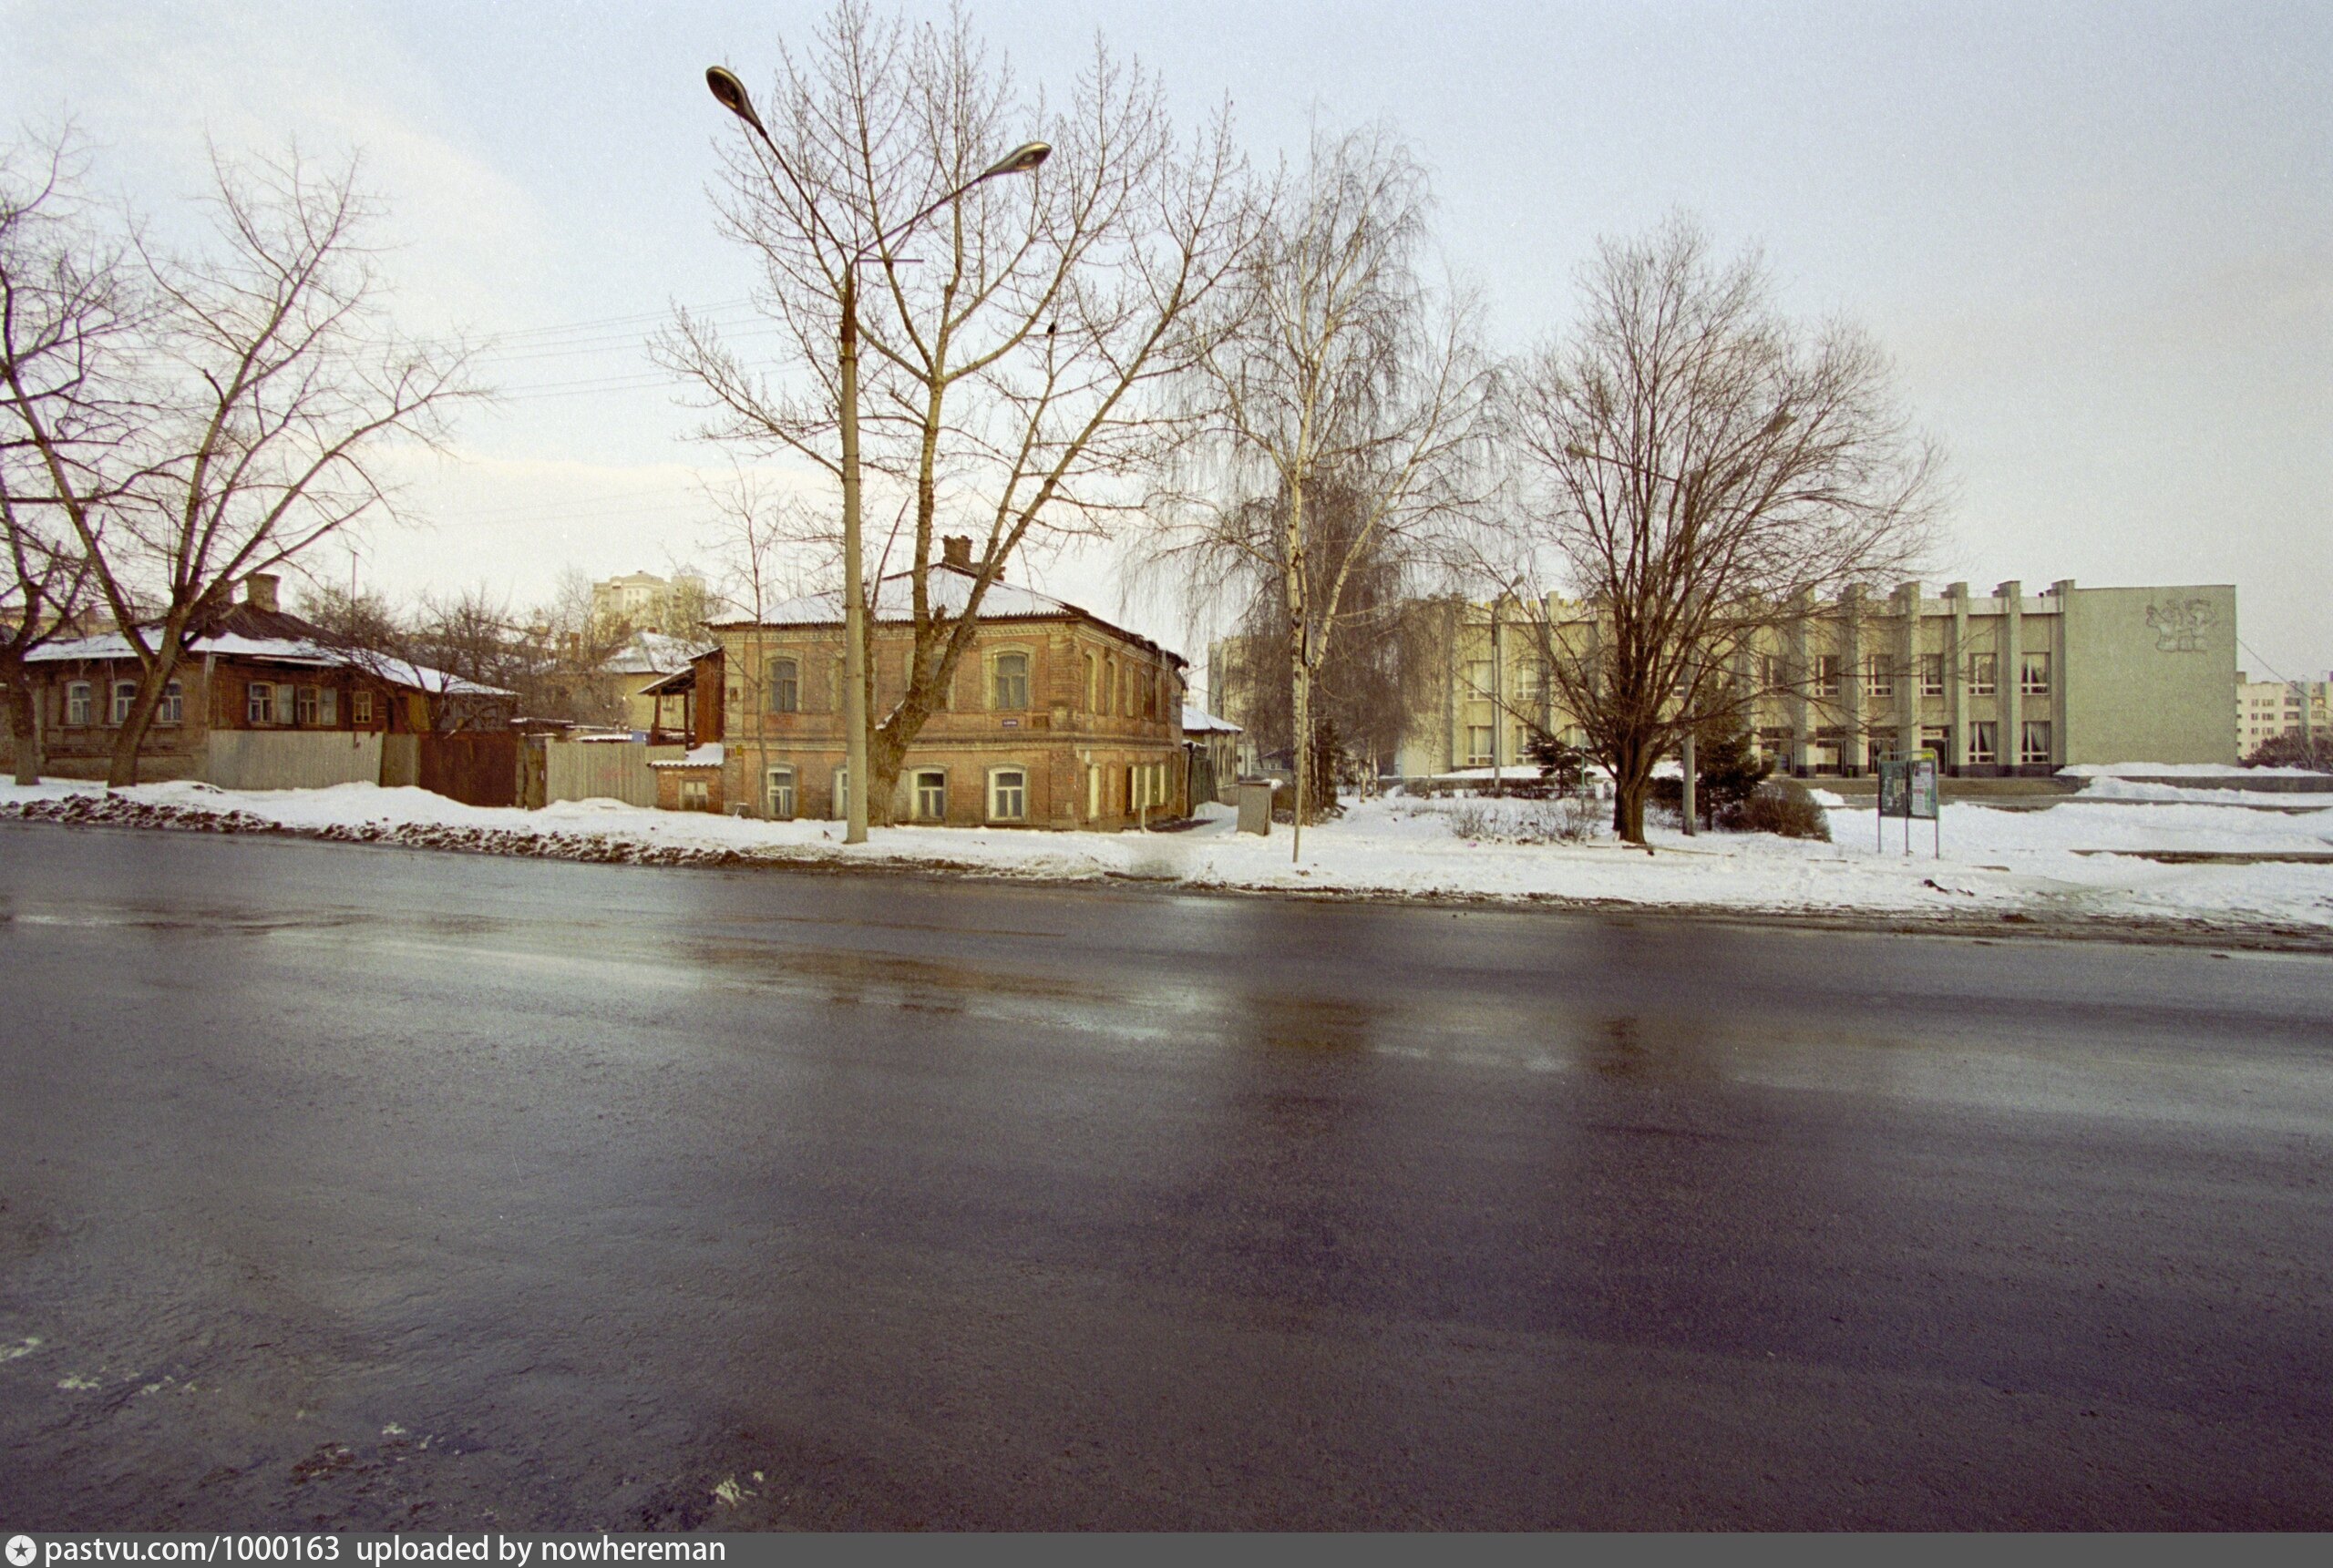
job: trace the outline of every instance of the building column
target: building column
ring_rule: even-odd
[[[2071,711],[2068,693],[2071,671],[2068,657],[2070,616],[2076,586],[2073,579],[2054,581],[2050,590],[2057,604],[2050,637],[2051,662],[2050,708],[2052,723],[2052,767],[2063,767],[2070,754],[2069,715]]]
[[[1807,623],[1811,610],[1810,597],[1803,592],[1793,598],[1785,644],[1784,668],[1787,683],[1785,709],[1791,731],[1789,770],[1794,776],[1805,776],[1809,771],[1809,749],[1812,738],[1807,696],[1811,677],[1808,651]]]
[[[1999,636],[1996,706],[2000,732],[1999,743],[2001,769],[2006,774],[2016,774],[2023,766],[2021,665],[2022,660],[2021,582],[2013,579],[1998,584],[1994,594],[2002,606]]]
[[[1949,729],[1948,755],[1942,760],[1956,776],[1966,771],[1968,745],[1968,702],[1967,661],[1969,653],[1968,619],[1968,585],[1965,581],[1948,584],[1945,592],[1950,613],[1945,654],[1947,696]]]
[[[1897,662],[1896,684],[1897,756],[1909,758],[1921,744],[1919,667],[1922,587],[1917,581],[1900,583],[1896,591],[1897,623]]]
[[[1852,584],[1842,594],[1841,610],[1844,623],[1842,691],[1845,709],[1840,764],[1842,775],[1859,776],[1868,771],[1869,751],[1866,724],[1864,621],[1865,612],[1865,589],[1861,584]]]

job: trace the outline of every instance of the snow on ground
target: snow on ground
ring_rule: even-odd
[[[1534,842],[1559,812],[1553,803],[1392,797],[1354,803],[1342,819],[1309,828],[1297,863],[1284,825],[1269,839],[1236,835],[1228,808],[1208,805],[1198,826],[1178,833],[1089,834],[920,827],[877,829],[868,845],[844,846],[839,823],[778,822],[635,808],[608,800],[560,803],[540,811],[471,807],[417,789],[351,784],[309,791],[231,792],[191,782],[144,785],[109,798],[92,784],[62,783],[27,788],[0,784],[0,815],[126,821],[587,859],[691,864],[750,862],[930,866],[1046,879],[1134,878],[1197,887],[1548,899],[1777,911],[2201,921],[2212,925],[2301,927],[2333,933],[2333,863],[2165,864],[2134,857],[2133,851],[2333,855],[2333,809],[2272,813],[2212,801],[2142,804],[2077,797],[2046,810],[2009,811],[1955,802],[1944,806],[1942,859],[1934,858],[1932,825],[1916,822],[1908,857],[1901,821],[1890,821],[1883,846],[1870,806],[1827,805],[1834,844],[1653,829],[1651,855],[1611,841]]]

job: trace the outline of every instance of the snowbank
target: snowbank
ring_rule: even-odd
[[[2333,808],[2296,813],[2255,811],[2217,800],[2141,804],[2077,797],[2046,810],[2009,811],[1955,802],[1944,805],[1942,860],[1931,856],[1931,825],[1914,824],[1908,857],[1897,820],[1880,841],[1872,807],[1826,804],[1835,843],[1655,830],[1652,854],[1604,837],[1588,843],[1513,842],[1525,815],[1552,803],[1391,798],[1355,803],[1341,819],[1306,830],[1302,862],[1291,865],[1286,829],[1267,839],[1236,834],[1231,812],[1209,806],[1196,827],[1175,834],[1087,834],[924,827],[879,828],[866,845],[844,846],[839,823],[776,822],[638,808],[606,800],[560,803],[540,812],[472,807],[416,789],[351,784],[311,791],[232,792],[180,782],[108,794],[87,784],[0,785],[0,815],[137,823],[220,831],[281,831],[332,839],[656,864],[848,864],[958,868],[1043,879],[1131,878],[1194,887],[1444,896],[1773,911],[2106,920],[2173,919],[2233,927],[2265,925],[2333,933],[2333,864],[2163,864],[2133,856],[2143,852],[2261,856],[2333,854]]]

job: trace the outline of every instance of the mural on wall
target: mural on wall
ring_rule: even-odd
[[[2154,631],[2158,651],[2183,653],[2205,651],[2206,634],[2216,623],[2216,611],[2210,600],[2200,598],[2172,600],[2150,604],[2145,612],[2146,624]]]

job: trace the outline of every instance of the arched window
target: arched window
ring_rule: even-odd
[[[993,708],[1002,711],[1020,711],[1029,707],[1029,659],[1025,652],[1006,652],[996,655],[993,663]]]
[[[768,661],[766,687],[767,694],[767,712],[774,713],[789,713],[797,712],[799,707],[799,673],[797,661],[792,658],[775,658]]]

